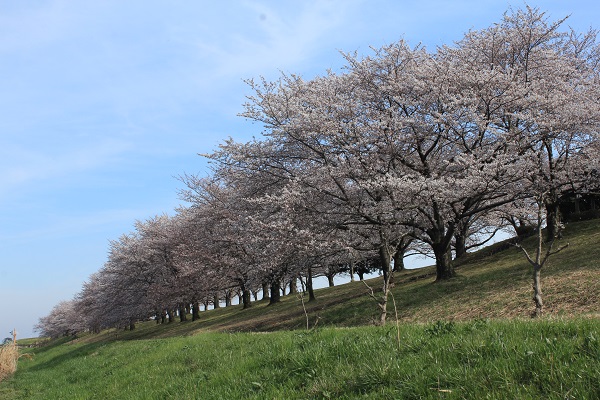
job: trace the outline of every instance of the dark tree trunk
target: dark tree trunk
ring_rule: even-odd
[[[451,250],[449,246],[442,244],[437,244],[432,246],[436,261],[436,281],[446,280],[451,278],[456,275],[452,262]]]
[[[362,281],[364,280],[364,271],[360,270],[358,270],[357,273],[358,277],[359,275],[359,280]]]
[[[516,220],[509,220],[509,221],[515,230],[517,237],[518,242],[521,242],[525,238],[532,236],[536,231],[535,226],[529,224],[526,220],[521,218],[522,219],[518,219],[518,223]]]
[[[179,309],[179,316],[180,322],[184,322],[187,321],[187,317],[186,313],[185,304],[181,303],[180,302]]]
[[[405,270],[404,259],[404,250],[398,250],[394,255],[394,264],[393,271],[396,272],[400,272]]]
[[[354,261],[350,261],[349,267],[350,271],[350,278],[351,282],[354,282],[355,280],[354,273]]]
[[[175,311],[173,310],[169,310],[168,315],[168,322],[169,324],[173,322],[175,317]]]
[[[546,242],[549,243],[556,239],[561,237],[560,226],[561,228],[561,217],[560,212],[559,205],[558,201],[553,201],[546,204]]]
[[[281,295],[280,292],[280,284],[278,279],[273,279],[271,283],[270,290],[270,294],[271,292],[269,304],[270,305],[280,302]]]
[[[241,288],[241,302],[243,305],[243,309],[246,309],[251,307],[252,306],[251,297],[251,291],[243,286]]]
[[[164,308],[161,312],[160,316],[161,318],[161,324],[165,324],[167,315],[166,309],[165,311]]]
[[[455,236],[455,258],[458,259],[462,258],[467,252],[466,248],[467,232],[462,232],[462,230],[459,230]]]
[[[257,290],[253,290],[252,292],[252,296],[255,302],[258,301],[258,292]]]
[[[228,291],[226,294],[225,299],[225,305],[226,307],[230,307],[232,304],[232,293]]]
[[[130,319],[129,326],[129,330],[131,331],[135,330],[135,321],[132,319]]]
[[[430,239],[430,243],[436,260],[436,282],[449,279],[455,276],[455,272],[452,262],[451,242],[456,232],[456,227],[453,223],[447,224],[439,212],[439,207],[435,202],[433,205],[433,217],[434,225],[426,231],[427,235]]]
[[[326,276],[328,281],[328,285],[329,287],[333,287],[335,286],[334,279],[335,273],[327,273]]]
[[[307,289],[309,296],[309,302],[311,301],[315,301],[316,299],[314,292],[313,282],[312,267],[308,267],[308,274],[306,284]]]
[[[289,283],[289,293],[290,295],[298,293],[297,292],[297,283],[296,278],[292,278]]]
[[[192,321],[195,321],[199,319],[200,317],[200,309],[199,302],[196,300],[195,299],[192,303]]]
[[[574,208],[574,213],[576,214],[580,214],[581,212],[580,202],[579,198],[575,197],[573,200]]]
[[[213,298],[213,305],[214,309],[216,309],[220,308],[220,300],[218,294],[215,294]]]
[[[265,282],[263,282],[262,285],[262,291],[263,295],[262,296],[262,300],[268,300],[270,299],[269,292],[269,284]]]

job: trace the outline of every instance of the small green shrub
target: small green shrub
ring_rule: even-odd
[[[424,329],[426,333],[431,336],[437,336],[449,334],[454,333],[455,329],[455,324],[451,321],[440,321],[438,320],[430,326]]]

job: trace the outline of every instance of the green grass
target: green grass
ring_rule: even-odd
[[[469,255],[457,268],[458,276],[446,282],[434,283],[433,267],[404,272],[397,276],[387,327],[370,326],[378,317],[378,309],[362,281],[316,291],[317,301],[306,304],[307,315],[298,296],[284,296],[281,303],[270,306],[261,301],[246,311],[234,306],[201,313],[200,321],[157,325],[152,321],[139,323],[134,331],[109,330],[97,335],[84,334],[76,338],[64,338],[44,346],[21,349],[34,354],[33,359],[21,358],[17,374],[0,385],[0,399],[216,399],[395,398],[555,398],[600,399],[600,219],[568,225],[563,243],[569,241],[570,247],[552,258],[541,272],[547,316],[537,321],[527,318],[532,310],[531,268],[516,248],[496,252],[491,247]],[[397,341],[394,301],[400,328],[400,342]],[[380,278],[366,282],[374,288],[381,286]],[[34,345],[36,340],[19,341],[19,345]],[[306,316],[316,329],[306,330]],[[531,239],[524,245],[533,247]]]
[[[38,350],[33,360],[22,362],[18,373],[10,380],[0,385],[0,399],[268,399],[344,398],[401,399],[422,398],[555,398],[594,399],[600,392],[600,320],[588,318],[582,319],[528,321],[498,321],[478,320],[460,323],[444,322],[402,325],[399,346],[394,327],[325,328],[308,331],[285,331],[262,334],[254,333],[212,333],[178,338],[85,343],[56,343]]]

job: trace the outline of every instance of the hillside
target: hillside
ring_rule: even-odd
[[[269,306],[261,301],[246,311],[237,306],[204,312],[200,321],[157,325],[152,321],[140,323],[134,331],[111,330],[95,335],[64,338],[37,346],[35,339],[21,341],[23,356],[16,375],[0,384],[0,399],[124,399],[213,399],[376,398],[595,398],[600,392],[600,219],[568,225],[563,241],[571,243],[567,249],[555,256],[543,272],[547,316],[536,320],[527,318],[533,307],[531,299],[531,270],[518,250],[500,243],[470,255],[458,268],[458,278],[435,284],[431,267],[399,274],[393,294],[398,316],[397,325],[393,305],[387,327],[367,326],[377,319],[377,307],[364,283],[356,282],[316,291],[317,300],[304,306],[300,296],[285,296],[280,304]],[[377,288],[379,278],[365,283]]]
[[[446,282],[434,282],[435,276],[433,267],[405,271],[396,275],[396,285],[393,292],[399,322],[430,322],[440,320],[464,321],[476,319],[527,318],[533,310],[531,279],[532,270],[520,250],[501,242],[468,255],[457,268],[458,277]],[[250,309],[242,310],[240,305],[203,312],[199,321],[158,325],[151,321],[140,324],[133,332],[113,331],[83,340],[102,340],[108,336],[128,338],[153,338],[185,335],[208,331],[272,331],[286,329],[305,329],[308,321],[309,327],[337,326],[342,327],[369,325],[378,318],[378,307],[370,296],[367,285],[378,291],[381,284],[381,277],[362,282],[358,281],[316,291],[316,301],[309,303],[298,295],[283,296],[280,304],[270,305],[263,301],[256,302]],[[569,242],[569,247],[552,257],[542,271],[542,280],[546,316],[600,315],[600,219],[568,224],[561,243]],[[394,305],[390,301],[388,321],[395,320]],[[534,247],[533,238],[524,242],[525,247]]]

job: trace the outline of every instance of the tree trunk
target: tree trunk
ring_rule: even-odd
[[[533,235],[536,231],[535,227],[527,222],[527,220],[520,218],[518,222],[509,220],[513,226],[517,235],[518,242],[520,242],[524,239]]]
[[[131,331],[135,330],[135,321],[132,319],[130,319],[129,326],[129,330]]]
[[[199,319],[200,317],[200,309],[199,302],[196,300],[195,299],[192,303],[192,321],[195,321]]]
[[[187,321],[187,318],[185,306],[183,303],[180,303],[179,306],[179,314],[180,322],[184,322]]]
[[[251,292],[250,290],[245,288],[246,287],[242,287],[242,296],[241,294],[242,299],[243,309],[246,309],[251,307],[252,306],[251,297]]]
[[[400,272],[405,270],[404,259],[404,250],[401,249],[395,252],[394,257],[393,256],[394,264],[393,271],[396,272]]]
[[[166,320],[167,314],[166,310],[163,309],[161,312],[160,317],[161,315],[161,324],[165,324]]]
[[[533,298],[535,305],[535,310],[532,314],[533,317],[540,317],[543,312],[543,305],[541,283],[541,269],[551,255],[560,252],[569,245],[567,244],[553,251],[552,250],[552,242],[544,251],[543,246],[542,226],[543,218],[543,205],[541,199],[538,199],[537,239],[537,247],[534,258],[530,256],[526,249],[519,245],[518,246],[524,253],[528,261],[533,267],[533,288],[534,294]]]
[[[463,257],[467,252],[466,247],[466,232],[463,232],[459,231],[455,236],[455,259],[459,259]]]
[[[359,280],[362,281],[364,280],[364,272],[362,270],[358,270],[360,271],[357,271],[357,275],[359,276]]]
[[[452,264],[452,258],[451,251],[450,247],[442,244],[438,244],[433,246],[432,246],[436,261],[436,281],[446,280],[451,278],[456,275],[454,268]]]
[[[214,294],[213,301],[213,305],[214,309],[216,309],[220,308],[220,300],[218,294]]]
[[[263,282],[262,285],[262,294],[263,292],[262,300],[268,300],[270,299],[269,292],[269,285],[267,282]]]
[[[280,302],[281,295],[280,292],[280,284],[278,279],[273,279],[271,283],[270,290],[270,294],[271,292],[269,304],[270,305]]]
[[[561,223],[561,219],[559,205],[558,201],[551,201],[546,203],[546,242],[550,243],[557,238],[561,237],[560,229]]]
[[[308,274],[306,282],[306,285],[309,296],[309,302],[317,300],[314,293],[313,282],[312,267],[308,267]]]
[[[382,244],[379,253],[380,259],[382,266],[383,280],[382,295],[379,301],[379,306],[381,311],[379,324],[383,326],[386,324],[387,314],[387,305],[389,293],[394,284],[393,271],[391,265],[392,255],[389,248],[387,244]]]
[[[335,286],[334,281],[334,273],[329,273],[327,274],[326,274],[328,281],[328,285],[329,287],[333,287]]]
[[[297,292],[297,281],[295,277],[291,279],[289,283],[289,293],[290,295],[298,293]]]
[[[354,260],[350,261],[349,270],[350,268],[350,278],[351,282],[353,282],[355,281],[354,274]]]
[[[225,297],[225,305],[226,307],[230,307],[232,304],[232,292],[228,291],[227,290]]]
[[[581,212],[580,201],[578,197],[576,197],[573,199],[574,209],[574,214],[580,214]]]
[[[541,279],[541,268],[534,268],[533,281],[534,296],[533,299],[535,303],[535,309],[533,317],[541,317],[543,312],[543,302],[542,298]]]

